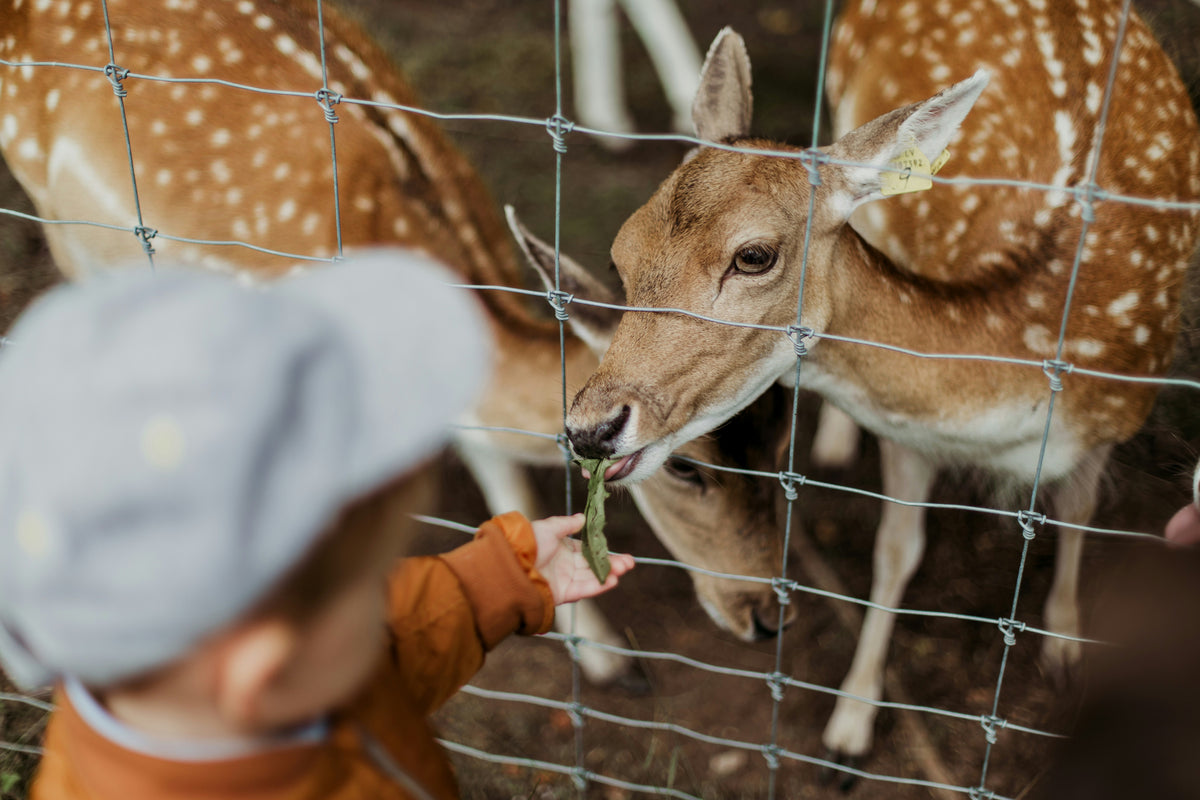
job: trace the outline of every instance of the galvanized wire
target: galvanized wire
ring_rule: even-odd
[[[322,86],[318,91],[269,89],[225,80],[168,77],[130,72],[119,67],[104,4],[110,63],[105,67],[49,61],[0,61],[0,66],[87,70],[107,75],[120,103],[137,221],[128,227],[94,221],[48,219],[7,209],[1,213],[50,225],[86,225],[128,232],[139,238],[153,266],[152,238],[212,247],[240,247],[289,259],[328,263],[342,254],[334,104],[387,108],[443,120],[544,126],[555,154],[555,291],[548,293],[496,286],[463,286],[469,290],[512,292],[545,297],[560,322],[560,351],[565,352],[566,306],[575,303],[639,313],[679,314],[713,323],[778,332],[797,344],[796,376],[802,368],[801,346],[823,339],[896,352],[915,358],[981,361],[1109,380],[1200,390],[1200,381],[1177,377],[1126,375],[1079,367],[1062,360],[1068,314],[1089,224],[1086,212],[1066,295],[1055,358],[1040,361],[991,355],[922,352],[871,341],[816,332],[803,326],[801,287],[794,326],[771,326],[716,319],[681,309],[628,307],[563,296],[559,268],[562,209],[562,170],[568,133],[642,141],[674,141],[720,149],[800,160],[809,169],[810,179],[819,182],[818,165],[857,163],[835,159],[817,150],[824,81],[818,80],[812,147],[804,150],[737,147],[676,134],[627,134],[591,129],[574,123],[563,115],[560,0],[555,0],[555,115],[545,119],[493,114],[446,114],[423,108],[336,95],[328,88],[323,20],[320,35]],[[589,641],[572,633],[546,635],[563,643],[573,662],[571,702],[469,687],[463,691],[495,702],[515,702],[569,712],[575,728],[575,764],[564,765],[533,758],[493,754],[456,742],[443,742],[451,751],[496,763],[521,765],[570,777],[581,791],[589,782],[683,799],[694,796],[671,787],[638,784],[588,770],[584,762],[584,719],[673,733],[698,741],[761,753],[768,766],[768,796],[774,798],[779,760],[819,765],[870,780],[943,789],[975,797],[1000,797],[987,788],[988,769],[997,728],[1051,738],[1060,734],[1017,725],[997,715],[1010,650],[1019,632],[1086,643],[1092,641],[1031,627],[1016,616],[1028,554],[1028,536],[1021,551],[1009,617],[998,619],[934,610],[883,607],[868,600],[809,587],[788,578],[786,560],[780,577],[743,576],[702,569],[668,559],[641,558],[639,564],[765,584],[780,588],[781,622],[789,593],[802,593],[904,616],[939,618],[997,627],[1005,642],[990,713],[982,715],[924,705],[898,703],[849,695],[840,690],[794,679],[783,673],[783,634],[778,639],[773,673],[731,669],[675,653],[626,649]],[[124,82],[132,79],[182,84],[214,85],[267,95],[317,98],[329,124],[334,181],[332,191],[338,234],[337,253],[333,258],[267,249],[246,241],[187,238],[149,228],[144,224],[122,95]],[[970,788],[873,773],[782,749],[777,744],[782,687],[853,698],[870,705],[980,723],[985,739],[979,784]],[[673,723],[640,720],[592,709],[581,702],[578,655],[581,645],[640,659],[662,660],[713,673],[765,683],[773,689],[772,722],[763,744],[717,737]],[[794,472],[799,393],[794,394],[787,469],[777,473],[725,467],[689,460],[700,466],[779,481],[784,492],[803,485],[916,507],[979,513],[1039,526],[1050,524],[1087,532],[1156,540],[1161,537],[1145,532],[1115,530],[1054,520],[1034,512],[1057,391],[1051,391],[1030,504],[1023,510],[897,500],[876,492],[814,480]],[[936,184],[1015,187],[1031,191],[1055,191],[1073,196],[1085,208],[1100,200],[1168,210],[1200,209],[1200,203],[1116,194],[1094,184],[1122,38],[1131,5],[1125,0],[1100,122],[1093,144],[1091,173],[1085,185],[1066,187],[1000,178],[930,178]],[[562,442],[561,436],[500,427],[461,426],[465,429],[529,435]],[[825,68],[833,4],[826,0],[821,69]],[[49,703],[20,695],[0,694],[0,702],[22,702],[48,712]],[[36,746],[0,742],[0,749],[37,754]],[[566,454],[565,509],[571,509],[570,456]],[[426,521],[469,534],[475,528],[426,517]],[[794,491],[789,492],[785,541],[790,537]],[[564,429],[567,399],[564,357],[561,367]],[[0,346],[14,346],[6,339],[0,338]]]

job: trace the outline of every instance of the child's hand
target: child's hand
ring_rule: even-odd
[[[599,594],[616,586],[619,577],[634,567],[635,561],[632,556],[623,554],[610,554],[611,572],[604,584],[600,584],[580,553],[581,543],[566,537],[581,530],[584,523],[584,514],[577,514],[567,517],[557,516],[531,522],[538,548],[536,567],[548,582],[556,605],[572,602]]]

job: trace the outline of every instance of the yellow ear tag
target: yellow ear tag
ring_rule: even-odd
[[[938,158],[931,164],[919,148],[912,145],[889,163],[890,168],[903,171],[894,171],[881,172],[881,194],[887,196],[929,190],[933,184],[929,177],[935,175],[948,160],[950,155],[948,150],[944,150]]]

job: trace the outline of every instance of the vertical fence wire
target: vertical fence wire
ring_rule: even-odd
[[[133,231],[138,238],[147,257],[150,267],[154,267],[154,250],[150,242],[155,232],[145,226],[138,187],[133,151],[125,103],[127,92],[123,85],[124,79],[129,75],[129,71],[118,66],[116,59],[113,35],[107,0],[101,0],[101,7],[105,29],[109,60],[103,71],[111,85],[120,110],[133,199],[136,216],[136,224]]]
[[[828,58],[833,15],[833,0],[826,0],[824,12],[810,151],[813,159],[807,163],[810,188],[796,305],[794,349],[796,357],[793,378],[792,405],[787,454],[786,471],[789,477],[783,484],[785,495],[785,509],[783,552],[780,581],[776,588],[779,604],[774,676],[770,686],[772,701],[769,742],[764,751],[768,767],[767,800],[774,800],[777,792],[779,761],[778,741],[784,681],[778,680],[785,677],[783,666],[786,615],[791,598],[787,590],[793,521],[797,517],[796,502],[799,496],[793,477],[795,473],[796,438],[800,418],[801,376],[806,347],[803,331],[803,303],[811,246],[811,236],[815,211],[816,188],[821,182],[816,159],[817,149],[820,143],[821,110],[824,96],[824,79]]]
[[[339,120],[334,108],[342,98],[330,89],[328,71],[323,0],[316,0],[316,8],[318,27],[318,41],[322,86],[316,93],[316,98],[321,108],[329,130],[330,150],[332,166],[332,198],[336,244],[335,261],[343,259],[343,236],[339,184],[339,174],[336,141],[336,124]]]
[[[547,125],[554,152],[554,289],[552,296],[552,304],[558,324],[560,359],[560,379],[562,411],[562,433],[565,443],[567,406],[566,357],[567,313],[565,300],[561,287],[561,235],[563,158],[567,151],[565,139],[570,127],[563,113],[562,24],[562,0],[552,0],[554,32],[554,75],[555,113]],[[569,612],[570,618],[567,648],[570,659],[572,703],[568,713],[573,732],[575,766],[570,776],[575,790],[581,797],[587,786],[587,772],[585,762],[585,716],[578,710],[582,708],[582,679],[577,628],[578,620],[577,605],[571,604]],[[569,448],[563,444],[564,472],[564,512],[570,515],[572,506],[572,456]]]
[[[1118,27],[1111,53],[1111,58],[1101,109],[1092,141],[1089,172],[1083,198],[1075,196],[1080,205],[1081,227],[1065,297],[1054,359],[1047,372],[1050,384],[1045,424],[1038,453],[1026,518],[1022,520],[1022,541],[1009,618],[1017,626],[1017,612],[1030,546],[1034,537],[1033,523],[1054,414],[1057,397],[1064,388],[1061,379],[1067,326],[1082,263],[1087,235],[1094,217],[1092,202],[1095,190],[1104,136],[1131,7],[1131,0],[1123,0]],[[1015,643],[1015,636],[1005,632],[1003,646],[990,717],[982,723],[985,740],[979,783],[972,800],[993,796],[987,788],[987,777],[993,747],[996,741],[995,726],[1004,720],[998,715],[1003,684],[1011,650]],[[1084,536],[1079,532],[1060,530],[1057,536]]]

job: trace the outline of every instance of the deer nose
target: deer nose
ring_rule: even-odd
[[[631,411],[629,405],[623,405],[615,416],[590,428],[568,428],[568,437],[575,452],[585,458],[606,458],[615,452],[615,439],[623,432],[629,419]]]
[[[772,624],[764,621],[759,609],[753,609],[751,615],[753,626],[753,634],[754,640],[759,641],[775,638],[779,633],[777,624]]]

